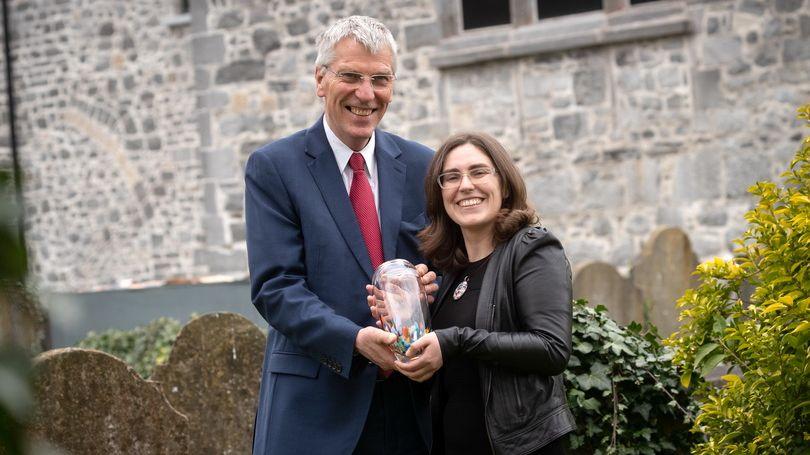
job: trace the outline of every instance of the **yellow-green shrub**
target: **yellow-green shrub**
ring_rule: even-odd
[[[673,360],[683,368],[682,384],[692,385],[702,405],[693,430],[703,432],[708,440],[694,448],[699,454],[810,453],[810,283],[810,137],[806,137],[783,177],[784,185],[761,181],[748,190],[760,199],[755,208],[745,215],[750,226],[737,242],[736,257],[727,261],[717,258],[700,265],[696,271],[703,283],[697,288],[687,291],[679,302],[685,324],[667,341],[677,349]],[[699,379],[719,365],[728,367],[721,386],[716,387]],[[799,117],[810,125],[810,104],[799,109]],[[746,285],[754,288],[748,305],[742,299]]]

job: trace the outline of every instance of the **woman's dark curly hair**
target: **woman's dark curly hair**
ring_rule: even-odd
[[[421,253],[437,268],[444,271],[453,271],[464,267],[469,263],[464,242],[460,228],[449,216],[444,207],[441,188],[438,183],[438,176],[442,173],[445,161],[450,152],[463,144],[471,144],[489,156],[493,163],[500,181],[503,200],[501,209],[496,219],[493,243],[497,245],[508,240],[519,230],[528,225],[538,223],[539,219],[537,213],[528,203],[525,183],[507,151],[496,139],[486,133],[458,133],[447,139],[436,152],[429,167],[425,183],[426,209],[430,224],[418,234],[421,244]]]

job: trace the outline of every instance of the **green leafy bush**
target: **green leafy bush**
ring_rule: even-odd
[[[165,363],[168,359],[174,341],[181,328],[180,323],[175,319],[163,317],[154,320],[145,326],[140,326],[128,331],[111,329],[98,334],[90,332],[86,338],[78,343],[78,347],[99,350],[117,357],[132,367],[144,378],[149,378],[155,365]]]
[[[687,453],[696,436],[688,432],[698,407],[679,384],[679,376],[671,360],[672,352],[660,344],[655,327],[643,332],[641,324],[633,323],[626,328],[618,326],[608,315],[604,307],[590,308],[583,299],[574,302],[573,329],[573,351],[565,376],[569,403],[575,416],[578,428],[569,438],[569,444],[573,453],[588,454],[636,454]]]
[[[694,449],[698,454],[810,453],[810,283],[810,138],[806,138],[784,175],[785,183],[782,187],[770,182],[759,182],[748,190],[760,199],[755,208],[745,215],[750,227],[737,242],[736,257],[727,261],[717,258],[700,265],[696,271],[703,283],[697,288],[687,291],[679,302],[685,324],[668,340],[676,349],[675,362],[683,368],[683,385],[694,384],[702,405],[693,430],[705,433],[708,440]],[[716,388],[700,379],[718,365],[728,367],[722,386]],[[810,124],[810,104],[799,109],[800,117]],[[746,287],[754,288],[747,305],[743,299]]]

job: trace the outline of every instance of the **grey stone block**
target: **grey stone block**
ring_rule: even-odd
[[[223,118],[219,125],[219,130],[222,135],[229,136],[234,136],[244,132],[251,131],[258,132],[262,130],[262,122],[259,117],[248,115],[230,115]]]
[[[125,148],[128,150],[140,150],[142,147],[142,140],[140,139],[135,139],[133,140],[129,140],[125,141]]]
[[[772,177],[770,169],[770,160],[767,155],[751,148],[742,149],[729,147],[729,150],[735,150],[726,158],[726,171],[727,181],[726,196],[731,198],[744,197],[748,197],[747,189],[758,181],[769,179]]]
[[[227,244],[227,242],[224,221],[221,217],[214,215],[207,215],[203,217],[203,224],[205,236],[205,243],[208,245],[213,245],[218,246]]]
[[[145,133],[149,133],[155,130],[156,126],[153,118],[149,117],[148,117],[144,119],[143,118],[142,127],[143,125],[143,130]]]
[[[244,201],[243,194],[240,192],[228,194],[226,199],[225,210],[230,214],[237,216],[241,216],[244,206]]]
[[[220,34],[205,36],[199,36],[192,39],[192,44],[193,60],[195,65],[214,64],[219,64],[224,61],[225,53],[224,37]]]
[[[219,191],[217,185],[209,182],[204,184],[203,189],[203,197],[204,207],[207,214],[215,214],[219,213],[219,202],[218,195]]]
[[[723,106],[725,101],[720,88],[720,71],[716,69],[705,71],[697,71],[693,72],[693,94],[694,104],[697,109],[702,110]]]
[[[610,173],[598,171],[590,170],[583,173],[582,178],[582,186],[579,193],[588,196],[583,199],[583,208],[587,210],[594,209],[610,209],[622,207],[624,200],[624,189],[620,182]]]
[[[153,151],[162,149],[161,148],[162,142],[160,137],[151,137],[147,139],[147,145],[148,149]]]
[[[111,36],[114,32],[114,27],[112,23],[108,22],[102,24],[99,30],[99,35],[102,36]]]
[[[233,273],[236,271],[242,271],[247,273],[247,256],[244,250],[223,251],[207,250],[197,250],[194,254],[195,265],[207,267],[210,273]]]
[[[412,51],[421,47],[437,44],[441,38],[441,31],[438,24],[435,22],[428,22],[430,23],[417,24],[406,26],[404,31],[406,47],[408,51]]]
[[[204,90],[208,88],[210,84],[210,76],[208,71],[204,69],[197,67],[194,71],[194,85],[195,89],[200,90]]]
[[[803,5],[803,0],[774,0],[774,6],[777,12],[792,12],[798,10]]]
[[[762,16],[765,10],[765,4],[763,0],[744,0],[738,4],[739,11],[749,13],[756,16]]]
[[[199,113],[197,116],[197,130],[199,134],[200,140],[200,145],[203,147],[207,147],[211,145],[211,134],[210,117],[208,113]]]
[[[244,242],[246,239],[246,230],[244,222],[238,222],[236,223],[232,223],[230,227],[231,229],[231,238],[233,242]]]
[[[237,9],[227,11],[220,16],[217,24],[217,28],[222,29],[229,29],[234,28],[239,26],[243,23],[244,19],[244,15],[242,11]]]
[[[240,60],[229,64],[218,69],[215,78],[215,83],[220,85],[225,84],[260,80],[264,78],[265,70],[265,65],[263,60]]]
[[[706,209],[698,215],[698,222],[703,225],[710,226],[723,226],[727,223],[728,216],[723,208],[716,208],[712,209]]]
[[[574,73],[573,81],[574,93],[577,104],[582,105],[594,105],[601,104],[606,99],[606,76],[604,70],[596,69],[581,71]]]
[[[134,78],[132,75],[126,75],[123,80],[124,88],[127,90],[131,90],[135,87],[135,83]]]
[[[551,216],[578,212],[576,205],[576,175],[568,169],[553,169],[541,174],[530,175],[526,177],[527,190],[529,198],[542,216]]]
[[[210,91],[197,97],[197,107],[203,109],[214,109],[223,107],[228,105],[230,98],[228,93],[223,91]]]
[[[714,34],[718,31],[719,27],[719,22],[717,17],[710,17],[707,19],[706,28],[706,33],[710,35]]]
[[[616,64],[619,66],[626,66],[634,64],[638,62],[637,52],[635,47],[626,47],[624,48],[620,48],[616,50],[615,57]]]
[[[260,55],[264,55],[274,50],[281,48],[281,42],[279,36],[275,31],[268,28],[257,28],[252,35],[252,39],[254,47],[259,53]]]
[[[810,16],[808,15],[802,15],[800,18],[800,28],[801,36],[805,38],[810,37]]]
[[[784,41],[783,58],[783,62],[788,63],[803,60],[810,60],[810,39],[804,38],[806,39],[792,39]]]
[[[286,25],[288,33],[292,36],[296,36],[304,34],[309,32],[310,27],[307,18],[303,17],[301,18],[295,19],[287,23]]]
[[[721,195],[722,162],[720,154],[715,147],[685,155],[677,156],[674,180],[674,197],[679,202],[690,203],[696,200],[714,199]]]
[[[584,119],[582,114],[578,113],[574,114],[571,114],[555,116],[553,119],[554,138],[561,140],[569,140],[576,139],[582,136]]]
[[[215,150],[201,153],[204,169],[204,176],[208,178],[225,179],[240,178],[235,154],[226,150]]]
[[[572,88],[572,80],[569,74],[556,73],[546,74],[534,74],[531,73],[523,75],[522,85],[523,91],[523,96],[528,97],[535,97],[550,98],[555,95],[563,93],[569,93]]]
[[[741,57],[741,41],[739,37],[720,36],[705,39],[703,43],[703,63],[707,65],[728,64],[733,62]]]

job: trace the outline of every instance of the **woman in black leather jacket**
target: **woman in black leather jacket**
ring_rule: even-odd
[[[571,352],[572,285],[570,267],[560,243],[546,228],[537,227],[537,213],[528,206],[525,184],[505,149],[488,134],[457,134],[448,139],[435,154],[426,183],[427,210],[431,223],[420,235],[424,255],[444,274],[432,311],[433,332],[416,341],[407,353],[410,362],[396,362],[397,371],[420,383],[434,376],[431,399],[434,423],[433,454],[565,454],[565,435],[576,427],[566,401],[562,376]]]

